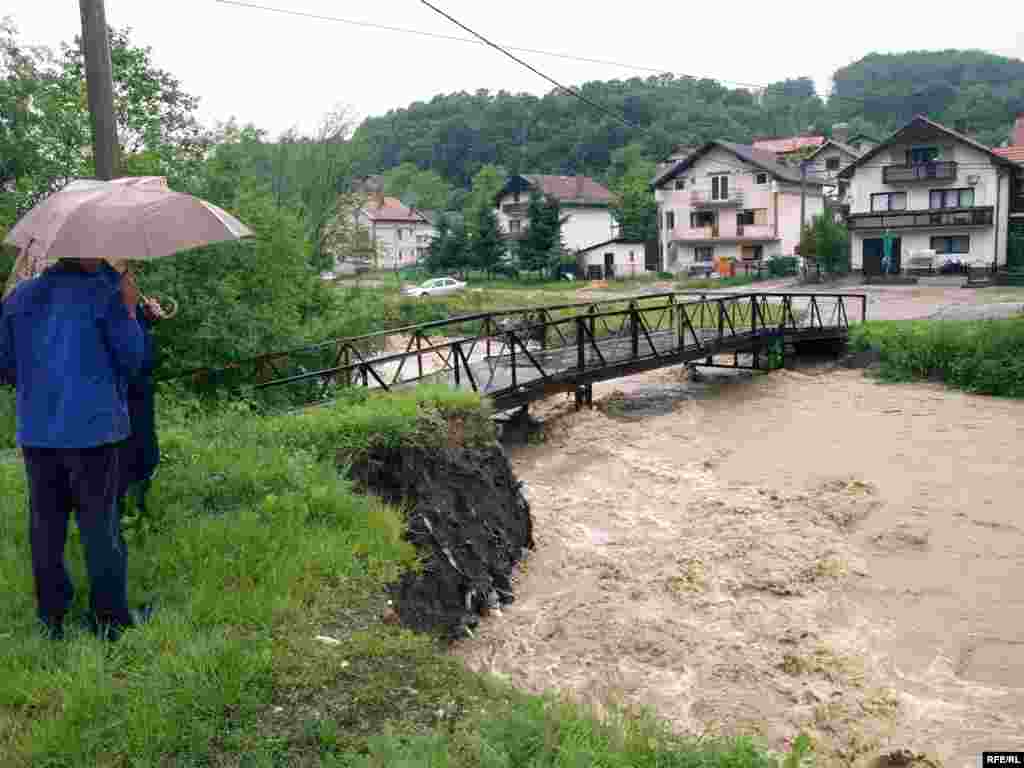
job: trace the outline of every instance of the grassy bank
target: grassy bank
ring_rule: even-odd
[[[1024,317],[1005,320],[874,322],[852,328],[851,346],[856,350],[878,349],[881,360],[881,377],[892,381],[935,380],[975,393],[1013,397],[1024,397]]]
[[[128,520],[132,602],[155,598],[159,607],[153,621],[108,647],[74,626],[65,642],[46,641],[36,632],[28,550],[23,471],[18,462],[0,462],[0,587],[5,597],[0,609],[0,764],[6,766],[556,766],[769,766],[774,760],[747,741],[697,745],[674,738],[651,715],[617,712],[601,717],[564,701],[521,694],[496,681],[470,672],[427,637],[415,636],[379,619],[387,607],[383,587],[403,569],[417,566],[415,553],[402,537],[402,513],[354,492],[336,466],[374,444],[436,443],[446,437],[439,421],[455,414],[465,420],[467,441],[490,440],[491,424],[474,397],[431,388],[417,392],[366,400],[358,391],[345,403],[292,417],[256,417],[242,405],[214,416],[187,402],[159,403],[164,460],[153,489],[151,518]],[[72,531],[68,562],[79,590],[73,614],[82,616],[86,603],[84,569],[77,534]]]

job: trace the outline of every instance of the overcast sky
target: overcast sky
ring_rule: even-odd
[[[1024,28],[1018,23],[994,23],[1000,4],[984,0],[975,7],[923,14],[918,4],[871,0],[848,6],[802,0],[779,3],[691,3],[639,0],[602,4],[589,0],[518,0],[488,4],[477,0],[434,0],[434,4],[494,41],[706,77],[761,84],[797,76],[812,76],[820,92],[827,92],[831,72],[871,51],[892,52],[921,49],[977,48],[1024,59]],[[214,0],[105,0],[109,24],[133,29],[133,42],[152,47],[155,63],[180,78],[186,90],[199,96],[201,117],[207,124],[233,117],[277,133],[293,126],[312,131],[321,115],[336,104],[348,105],[362,118],[442,93],[483,88],[545,93],[551,85],[490,48],[220,4]],[[459,36],[466,34],[416,0],[250,0],[254,4]],[[80,28],[78,0],[4,0],[0,14],[12,16],[24,42],[52,45],[71,40]],[[647,72],[517,52],[524,59],[561,82],[576,84],[589,80],[646,76]]]

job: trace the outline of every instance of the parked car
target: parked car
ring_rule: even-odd
[[[447,295],[461,291],[466,288],[466,283],[454,279],[449,277],[437,278],[429,280],[419,285],[406,288],[402,291],[403,295],[417,297]]]

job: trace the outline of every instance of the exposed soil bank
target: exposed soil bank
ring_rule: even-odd
[[[533,691],[557,688],[600,699],[611,695],[653,707],[683,731],[760,734],[776,748],[803,729],[814,735],[821,765],[868,765],[877,755],[901,748],[932,755],[945,766],[974,766],[982,749],[1019,749],[1024,728],[1024,532],[1019,493],[1024,453],[1024,403],[952,392],[936,385],[883,385],[853,370],[819,370],[705,377],[700,384],[689,383],[678,369],[660,371],[596,388],[596,410],[573,413],[570,402],[553,399],[536,410],[547,417],[546,441],[511,454],[536,516],[538,546],[517,578],[517,602],[501,616],[484,622],[479,636],[456,649],[474,668],[496,672]]]
[[[529,507],[512,472],[508,458],[498,445],[481,449],[462,448],[432,449],[409,447],[396,450],[378,449],[352,468],[352,477],[359,486],[407,509],[408,537],[422,555],[423,571],[405,574],[392,590],[398,619],[406,626],[451,638],[465,637],[479,622],[479,616],[513,599],[511,581],[514,566],[533,545],[532,521]]]

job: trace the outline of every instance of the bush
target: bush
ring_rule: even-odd
[[[777,277],[792,276],[798,274],[798,259],[795,257],[777,257],[767,262],[769,275],[773,277]]]
[[[15,391],[12,387],[0,385],[0,450],[7,450],[15,447],[16,418]]]
[[[1004,320],[970,321],[938,321],[874,322],[854,327],[851,332],[851,344],[855,350],[878,349],[881,357],[881,377],[891,380],[933,379],[976,393],[1024,398],[1024,317]]]
[[[155,325],[154,336],[160,352],[160,371],[171,371],[221,365],[227,361],[247,358],[276,349],[293,347],[303,339],[309,322],[327,317],[337,309],[337,290],[324,284],[309,262],[300,221],[286,209],[277,208],[272,198],[260,190],[241,190],[234,211],[258,236],[251,242],[219,244],[144,264],[140,268],[140,284],[147,293],[171,296],[180,303],[178,317]]]

